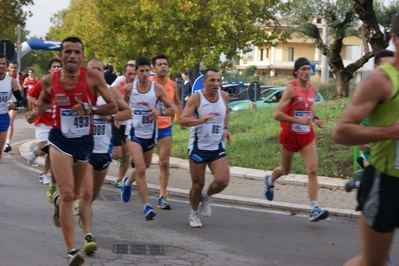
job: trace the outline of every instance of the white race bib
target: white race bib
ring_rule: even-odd
[[[213,141],[218,141],[222,138],[223,132],[223,124],[210,124],[206,123],[205,125],[204,123],[203,130],[204,128],[203,136]]]
[[[107,141],[106,136],[106,132],[108,121],[103,120],[99,117],[94,117],[93,120],[93,137],[95,142],[98,143],[106,142]]]
[[[134,110],[133,119],[133,127],[136,129],[140,129],[147,130],[152,129],[154,121],[150,119],[151,118],[147,115],[152,111],[148,110]]]
[[[80,116],[74,111],[70,109],[61,109],[60,112],[61,127],[61,131],[64,136],[68,138],[75,138],[84,136],[90,134],[90,116],[88,115]]]
[[[310,131],[310,125],[305,125],[294,123],[292,125],[292,131],[296,132],[305,133],[309,133]],[[294,113],[294,117],[299,118],[300,118],[306,115],[309,116],[311,115],[311,111],[295,111]]]

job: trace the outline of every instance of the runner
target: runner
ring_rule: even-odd
[[[59,187],[59,195],[56,191],[53,196],[55,209],[53,216],[53,220],[56,226],[61,226],[68,253],[68,265],[81,265],[84,261],[84,257],[75,247],[75,239],[74,220],[72,207],[75,197],[80,193],[80,186],[87,173],[88,159],[93,150],[93,137],[92,132],[93,128],[92,115],[110,115],[116,112],[117,108],[112,96],[108,89],[103,76],[97,71],[80,66],[83,60],[83,45],[78,37],[68,37],[61,42],[60,58],[63,64],[63,70],[44,76],[41,83],[43,89],[38,102],[38,111],[30,115],[34,117],[44,112],[51,106],[53,117],[53,128],[49,133],[50,153],[50,159],[52,163],[52,169]],[[98,94],[104,98],[106,104],[99,106],[94,106]]]
[[[34,120],[34,124],[36,127],[35,131],[37,144],[28,156],[27,161],[29,165],[33,165],[37,157],[46,155],[48,151],[48,147],[42,150],[48,143],[48,136],[53,124],[53,121],[51,113],[51,109],[49,109]],[[45,163],[42,172],[39,176],[39,181],[45,185],[49,185],[47,192],[47,198],[50,203],[53,203],[52,196],[56,189],[56,182],[53,176],[49,177],[48,173],[50,169],[50,160],[49,156],[46,156]],[[28,90],[28,102],[37,107],[37,99],[42,91],[41,82],[39,81],[32,88]],[[60,70],[62,66],[61,61],[57,58],[53,58],[47,65],[49,73],[53,73]],[[27,121],[31,123],[33,121]]]
[[[28,77],[25,78],[23,84],[24,91],[24,95],[28,95],[29,93],[29,92],[39,80],[34,76],[34,71],[33,69],[29,69],[28,72]],[[29,103],[28,102],[27,108],[28,106],[28,110],[32,111],[34,107],[33,104]],[[25,90],[26,87],[26,92]]]
[[[0,147],[3,147],[5,142],[7,131],[9,127],[10,123],[10,119],[9,110],[15,108],[15,103],[9,102],[11,94],[15,96],[19,101],[23,99],[20,92],[20,86],[16,80],[6,75],[7,64],[7,60],[6,55],[0,54]],[[2,150],[0,150],[0,161],[2,154]]]
[[[395,230],[399,225],[399,214],[398,210],[399,202],[398,192],[399,184],[399,164],[398,151],[399,113],[395,111],[399,105],[399,84],[398,80],[399,70],[399,54],[395,52],[393,61],[383,65],[362,80],[356,88],[353,97],[343,112],[333,132],[333,139],[337,144],[346,145],[358,145],[366,143],[372,143],[371,148],[370,164],[363,172],[357,198],[358,202],[357,210],[362,211],[360,219],[360,241],[361,251],[359,255],[347,261],[345,265],[384,265],[394,237]],[[399,12],[393,17],[390,38],[397,52],[399,49]],[[360,123],[366,118],[369,118],[369,125],[366,131]]]
[[[160,172],[159,177],[160,187],[158,203],[158,208],[168,210],[172,209],[170,205],[167,201],[167,187],[169,179],[169,163],[172,144],[172,121],[170,117],[162,117],[162,116],[157,119],[158,131],[157,145],[159,160],[159,166]],[[176,82],[167,77],[169,67],[168,58],[164,55],[158,55],[152,59],[153,70],[155,74],[155,76],[150,77],[150,80],[155,82],[163,86],[166,92],[168,97],[173,104],[178,118],[181,118],[182,109],[180,100],[178,94],[178,90]],[[161,104],[160,109],[165,108]]]
[[[4,147],[3,151],[7,153],[11,151],[12,149],[11,144],[11,140],[13,135],[14,129],[14,122],[17,115],[17,107],[22,103],[23,99],[19,100],[17,100],[12,94],[10,101],[10,102],[14,103],[11,106],[13,106],[14,107],[9,109],[10,123],[7,131],[6,140],[6,144]],[[23,76],[19,74],[18,73],[18,63],[15,61],[11,61],[8,65],[8,71],[7,75],[17,80],[18,81],[19,89],[22,96],[23,86],[22,88],[23,80]]]
[[[318,161],[314,130],[311,124],[312,120],[318,127],[322,128],[323,124],[322,120],[314,114],[312,107],[314,102],[317,89],[309,83],[311,69],[310,68],[310,63],[306,58],[300,57],[295,62],[293,75],[296,79],[290,82],[286,89],[285,89],[274,114],[274,118],[279,121],[282,128],[279,139],[281,144],[281,149],[282,165],[275,168],[271,175],[265,175],[265,182],[266,187],[264,195],[271,202],[274,198],[274,182],[283,175],[289,174],[291,168],[294,152],[300,152],[305,165],[308,176],[308,193],[311,204],[309,219],[310,222],[316,222],[320,220],[326,219],[329,215],[328,211],[319,207],[317,200],[318,187],[317,172]]]
[[[145,220],[153,220],[156,214],[148,200],[148,194],[145,176],[146,172],[146,168],[150,167],[153,150],[156,144],[157,134],[156,121],[159,116],[174,116],[174,110],[167,96],[164,88],[160,85],[150,81],[149,78],[151,66],[151,62],[149,58],[145,57],[138,57],[136,61],[136,71],[138,79],[131,87],[125,87],[124,99],[130,103],[130,107],[132,112],[131,128],[125,129],[129,134],[127,141],[131,156],[135,164],[135,168],[130,176],[123,179],[124,186],[121,195],[121,200],[126,203],[130,201],[131,195],[131,185],[135,180],[143,205]],[[165,105],[165,109],[159,110],[155,108],[159,105],[158,101],[160,101]]]
[[[204,71],[203,84],[205,88],[191,95],[180,119],[181,126],[191,126],[190,136],[188,148],[188,152],[192,185],[190,191],[190,196],[191,211],[189,217],[189,226],[195,228],[201,228],[202,224],[199,217],[198,208],[201,201],[200,211],[203,216],[211,216],[211,196],[224,190],[228,185],[230,177],[228,160],[223,139],[226,139],[228,144],[231,144],[231,136],[228,129],[229,115],[228,103],[229,97],[227,93],[220,90],[220,85],[221,79],[218,69],[210,68]],[[207,165],[212,172],[215,180],[209,185],[208,190],[203,190],[205,182],[205,171]]]
[[[119,111],[114,114],[102,116],[98,115],[93,115],[93,129],[94,147],[93,152],[90,156],[89,163],[87,170],[86,178],[83,179],[80,192],[79,209],[79,225],[83,228],[84,234],[84,253],[91,256],[97,249],[97,244],[92,232],[92,209],[91,204],[98,196],[105,178],[108,168],[108,167],[112,160],[112,127],[113,121],[123,121],[131,118],[131,111],[128,105],[117,90],[113,88],[109,88],[118,106]],[[100,71],[101,74],[104,74],[104,66],[101,60],[94,58],[86,62],[86,67]],[[100,106],[106,104],[106,103],[101,95],[97,99],[96,106]]]
[[[122,179],[126,174],[129,167],[129,163],[131,158],[128,146],[126,143],[125,136],[126,126],[129,121],[115,121],[112,128],[114,149],[113,150],[113,159],[117,160],[119,168],[118,173],[118,177],[114,184],[115,188],[122,190],[123,188],[123,184]],[[124,94],[124,86],[131,87],[136,75],[135,62],[133,65],[131,60],[129,64],[125,65],[123,73],[124,80],[114,86],[115,89],[120,92],[120,96]]]

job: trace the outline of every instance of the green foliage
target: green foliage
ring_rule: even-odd
[[[257,71],[257,67],[255,66],[251,66],[247,67],[244,71],[244,75],[249,76],[253,76],[255,75]]]
[[[13,28],[19,24],[23,26],[25,25],[27,17],[29,17],[32,15],[30,11],[24,12],[23,8],[32,4],[33,4],[33,0],[4,0],[0,2],[0,32]]]
[[[231,113],[229,127],[232,137],[232,145],[227,145],[226,149],[231,166],[235,166],[265,170],[272,170],[281,164],[280,145],[278,139],[280,131],[279,123],[273,119],[274,108],[259,109],[261,110],[246,111]],[[319,129],[316,125],[315,129],[316,135],[316,140],[319,162],[318,175],[325,176],[344,178],[350,175],[353,169],[353,148],[344,146],[336,145],[331,138],[332,130],[341,114],[348,102],[348,98],[331,101],[327,101],[321,104],[314,106],[315,113],[324,121],[324,129]],[[173,128],[173,135],[172,156],[187,159],[187,150],[189,130],[181,130],[176,122]],[[299,154],[295,154],[291,173],[302,174],[306,174],[305,166]]]
[[[192,68],[200,62],[204,63],[205,67],[222,67],[219,56],[222,52],[229,58],[237,58],[237,50],[247,50],[253,44],[258,46],[269,43],[276,39],[283,39],[288,37],[277,29],[272,34],[268,34],[257,25],[279,25],[277,18],[277,13],[286,10],[291,5],[280,0],[260,0],[248,1],[244,0],[228,1],[208,0],[210,1],[196,0],[189,1],[183,0],[127,0],[122,2],[118,1],[96,0],[72,0],[69,8],[60,12],[53,17],[52,21],[54,25],[51,29],[49,35],[53,39],[62,39],[70,34],[81,37],[86,47],[86,57],[95,56],[120,68],[128,60],[141,55],[153,56],[160,53],[168,55],[171,66],[176,69],[183,69]]]

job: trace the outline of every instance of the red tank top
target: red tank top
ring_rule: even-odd
[[[57,71],[53,75],[52,92],[51,96],[53,120],[53,128],[60,130],[66,138],[75,138],[91,134],[93,124],[91,115],[86,115],[80,116],[75,112],[71,110],[71,107],[76,104],[75,97],[93,106],[96,102],[96,96],[92,94],[86,80],[86,67],[80,67],[80,73],[78,82],[75,88],[68,90],[62,89],[60,82],[60,77],[61,71]]]
[[[39,116],[34,120],[34,124],[35,126],[38,124],[42,123],[46,125],[51,126],[53,125],[53,121],[51,113],[51,109],[49,109]],[[39,80],[33,87],[33,88],[28,91],[28,95],[37,99],[38,99],[42,90],[41,83]]]
[[[28,80],[27,85],[28,90],[32,89],[34,85],[38,82],[37,78],[35,77],[32,79],[31,80],[28,76]]]
[[[312,107],[315,100],[315,95],[313,87],[308,82],[306,91],[299,87],[296,81],[294,80],[289,83],[293,85],[295,92],[295,96],[291,100],[288,106],[285,108],[284,113],[290,116],[295,117],[301,117],[305,115],[312,115]],[[310,133],[312,125],[302,125],[294,123],[282,122],[281,120],[280,125],[283,129],[293,132],[297,134],[306,134]]]

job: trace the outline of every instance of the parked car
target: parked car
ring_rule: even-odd
[[[230,111],[237,111],[253,109],[257,109],[276,106],[281,98],[282,94],[286,87],[273,87],[275,88],[270,88],[261,92],[260,99],[255,102],[253,102],[248,99],[234,101],[228,104]],[[318,104],[324,101],[323,97],[318,91],[315,98],[315,104]]]
[[[227,84],[221,85],[221,89],[224,91],[226,91],[229,95],[230,98],[234,98],[239,94],[248,88],[249,84],[245,84],[242,82],[238,82],[240,83]]]
[[[249,100],[248,93],[248,89],[246,89],[241,92],[233,97],[230,97],[229,102],[229,103],[237,101],[248,100]],[[275,88],[275,86],[266,86],[262,85],[264,86],[260,86],[260,90],[262,94],[265,90],[272,88]]]

